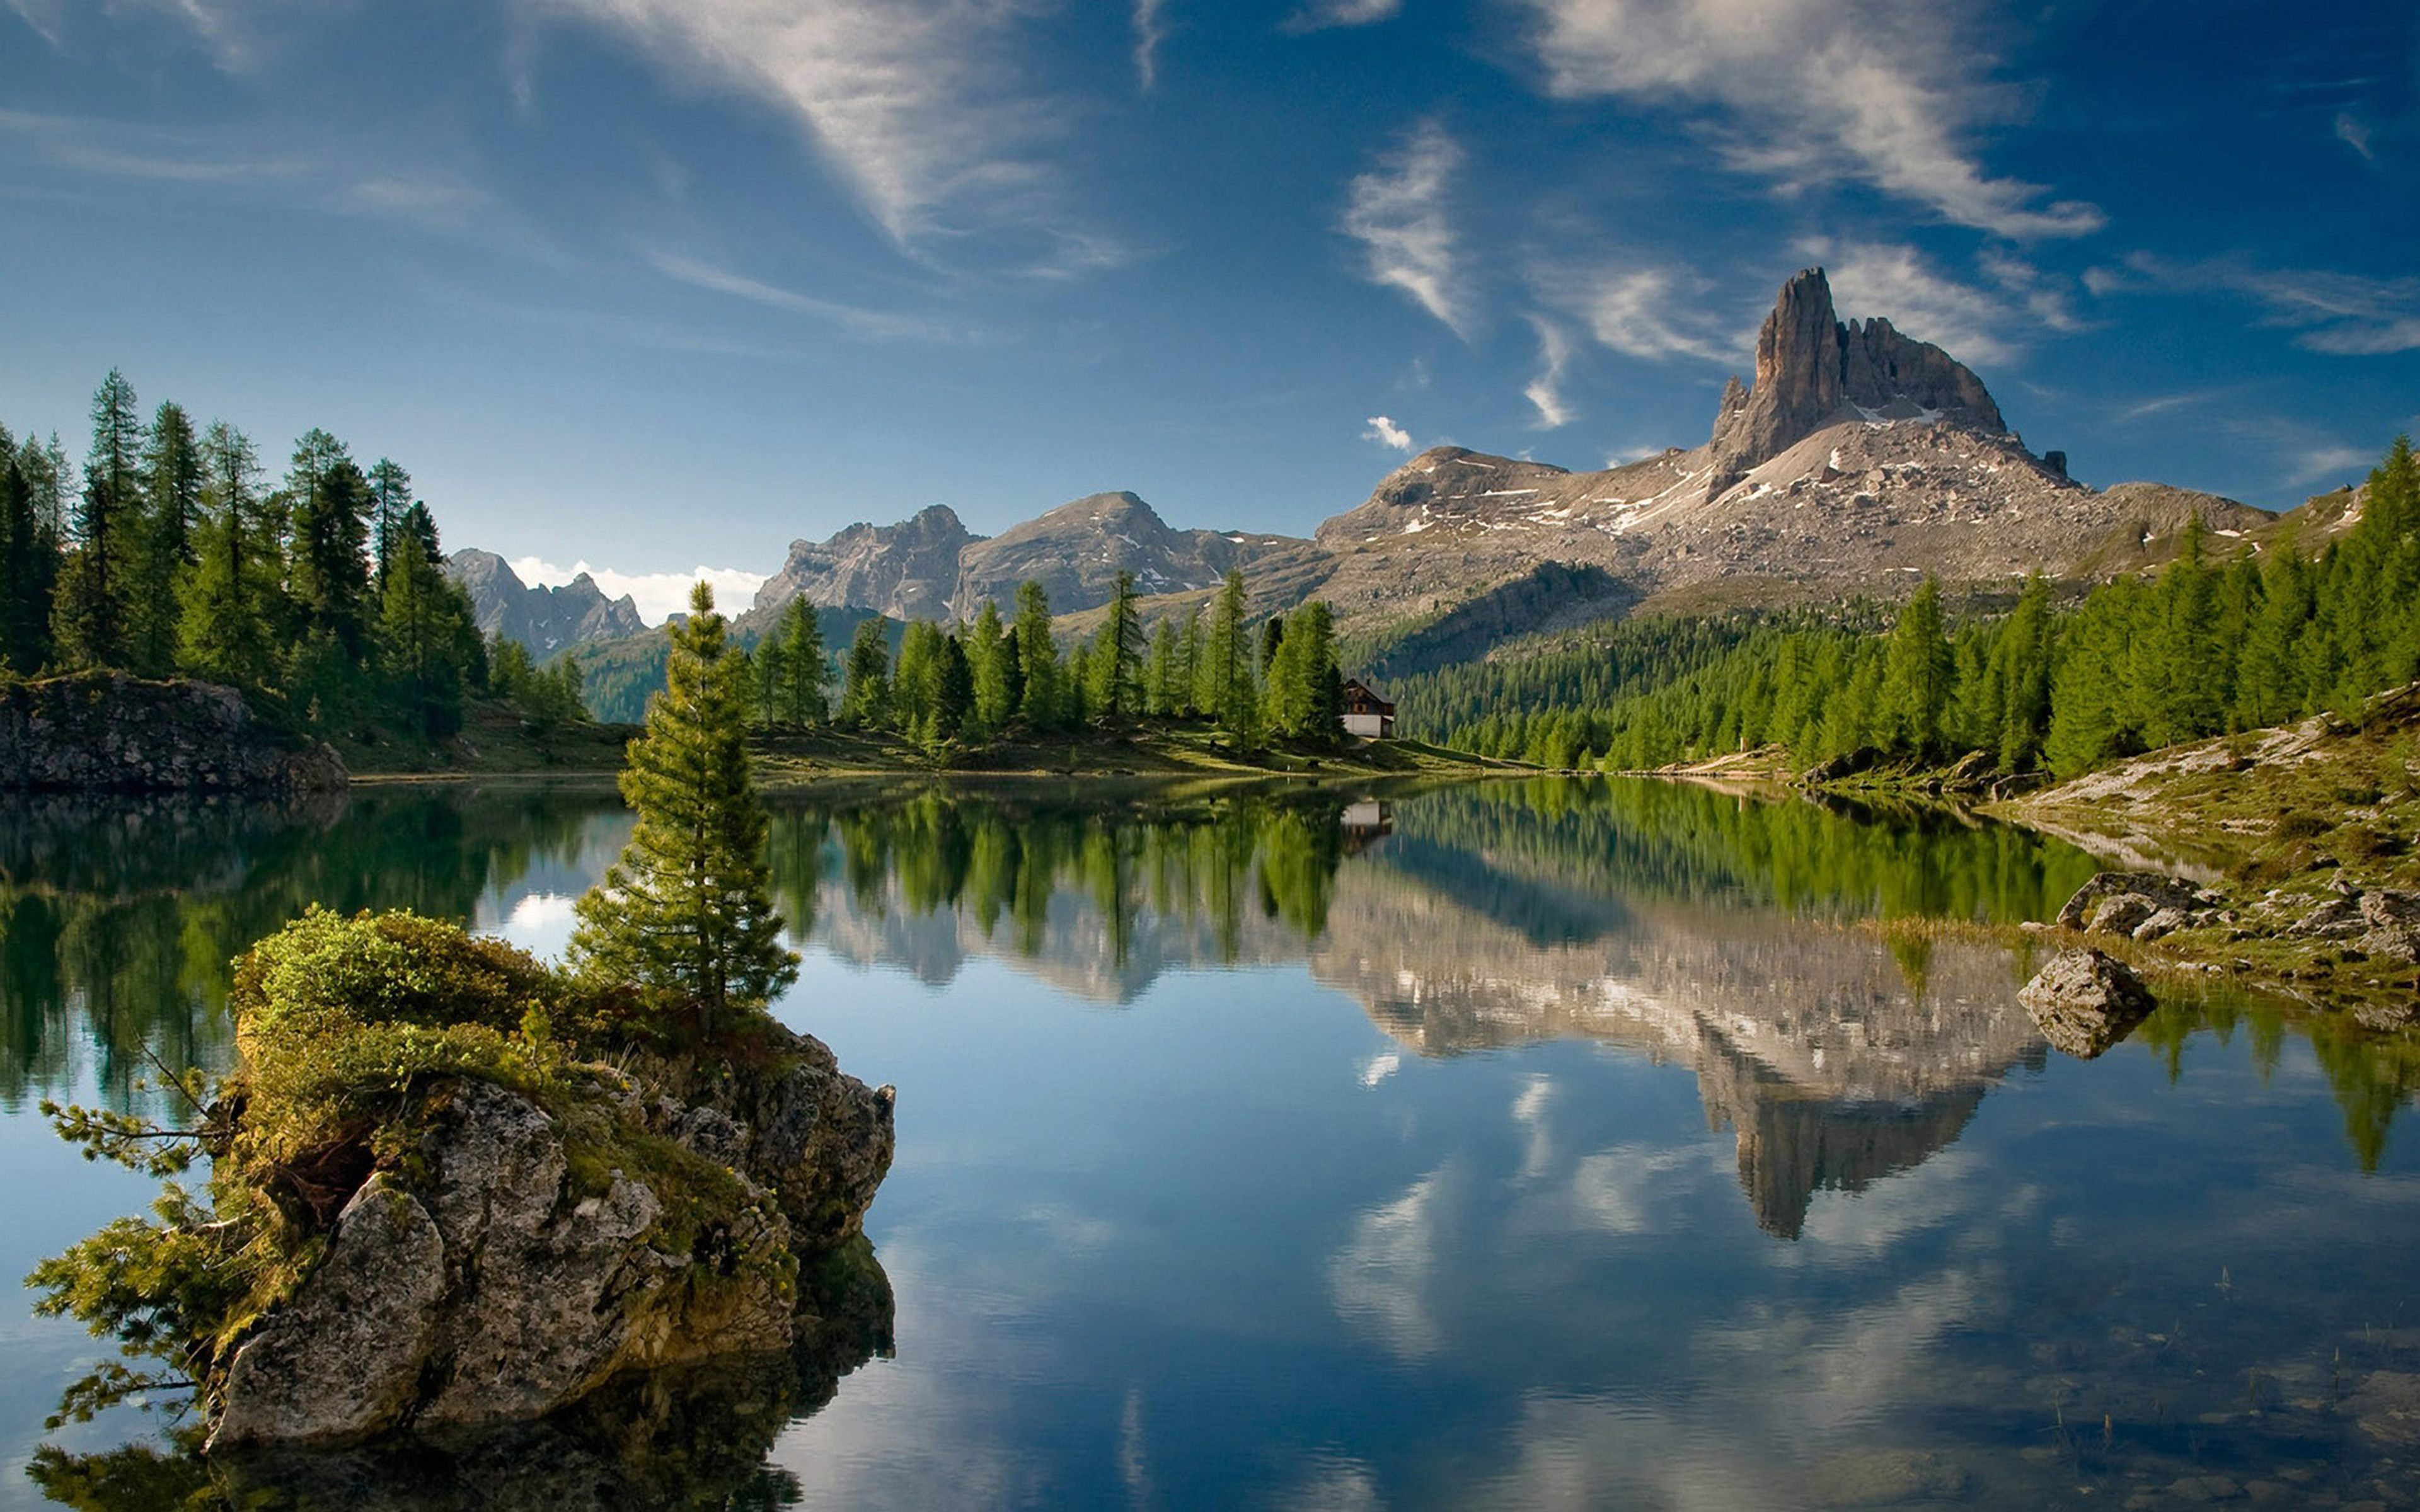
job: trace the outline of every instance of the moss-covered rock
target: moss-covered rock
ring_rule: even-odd
[[[467,1427],[545,1417],[632,1373],[735,1355],[780,1352],[824,1322],[800,1309],[799,1272],[854,1236],[892,1154],[892,1094],[845,1076],[821,1043],[758,1017],[708,1041],[681,1047],[513,948],[406,913],[346,918],[315,909],[239,962],[231,1000],[242,1058],[201,1123],[212,1167],[208,1201],[163,1201],[158,1225],[126,1220],[37,1272],[53,1311],[69,1311],[200,1381],[213,1448],[364,1441],[400,1428]]]

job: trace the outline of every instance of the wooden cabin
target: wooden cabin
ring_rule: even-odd
[[[1342,686],[1343,699],[1342,725],[1347,734],[1366,738],[1392,738],[1395,733],[1395,704],[1382,698],[1366,684],[1357,679],[1346,679]]]

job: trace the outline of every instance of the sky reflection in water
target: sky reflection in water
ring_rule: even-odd
[[[1955,937],[1885,945],[1855,921],[1915,915],[1991,921],[2044,916],[2092,867],[2075,853],[1993,827],[1886,824],[1652,784],[1570,784],[1404,795],[1381,810],[1245,797],[1096,811],[1028,798],[871,798],[777,814],[777,887],[808,958],[781,1015],[830,1041],[852,1072],[901,1087],[899,1160],[868,1225],[897,1294],[896,1356],[864,1365],[770,1449],[811,1505],[1755,1506],[2191,1501],[2198,1475],[2298,1497],[2413,1495],[2387,1407],[2418,1369],[2402,1297],[2420,1186],[2392,1131],[2412,1062],[2243,1002],[2177,1007],[2088,1066],[2045,1051],[2013,995],[2025,964]],[[116,1032],[224,1054],[204,962],[306,896],[452,912],[545,952],[568,935],[568,903],[619,847],[628,818],[596,803],[476,795],[365,797],[300,838],[280,826],[185,838],[188,883],[127,874],[48,904],[62,964],[98,933],[127,940],[116,995],[190,1001]],[[71,964],[48,988],[11,967],[8,1090],[110,1085],[131,1048],[78,1011],[97,995]],[[63,1371],[90,1347],[20,1312],[8,1337]],[[6,1121],[8,1171],[57,1170],[21,1114]],[[91,1225],[63,1212],[6,1256],[23,1266]],[[8,1392],[10,1458],[29,1450],[43,1403]]]

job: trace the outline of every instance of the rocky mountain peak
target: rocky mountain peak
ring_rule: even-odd
[[[445,573],[470,595],[474,622],[483,634],[502,634],[541,658],[574,641],[638,634],[646,628],[631,596],[610,599],[585,571],[562,587],[533,587],[523,583],[502,556],[473,548],[453,552],[445,561]]]
[[[1946,421],[1993,436],[2006,432],[2005,421],[1979,378],[1939,347],[1906,336],[1881,316],[1850,324],[1838,321],[1825,272],[1818,267],[1802,270],[1785,284],[1758,334],[1753,386],[1743,391],[1736,377],[1727,385],[1714,424],[1708,496],[1721,493],[1755,467],[1827,424],[1850,419]]]

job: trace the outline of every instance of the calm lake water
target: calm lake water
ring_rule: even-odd
[[[899,1087],[897,1163],[866,1225],[895,1300],[780,1381],[659,1383],[539,1449],[332,1466],[318,1487],[332,1505],[1597,1507],[2404,1505],[2420,1504],[2420,1137],[2405,1127],[2420,1051],[2245,998],[2176,1004],[2094,1062],[2048,1050],[2015,997],[2031,964],[1948,932],[1868,922],[2043,918],[2094,866],[2076,851],[1998,827],[1830,811],[1657,783],[1567,781],[1374,795],[1140,797],[1102,807],[1032,788],[944,797],[861,791],[776,808],[776,887],[806,964],[779,1016],[827,1040],[855,1074]],[[449,915],[550,953],[630,825],[610,796],[387,789],[311,813],[21,803],[0,810],[0,1268],[11,1276],[149,1196],[147,1182],[77,1160],[34,1113],[42,1096],[130,1103],[151,1060],[227,1064],[226,960],[310,901]],[[132,1412],[46,1435],[41,1419],[102,1349],[16,1293],[0,1315],[0,1506],[43,1504],[26,1468],[39,1444],[99,1455],[155,1431]],[[141,1482],[88,1504],[149,1506]]]

